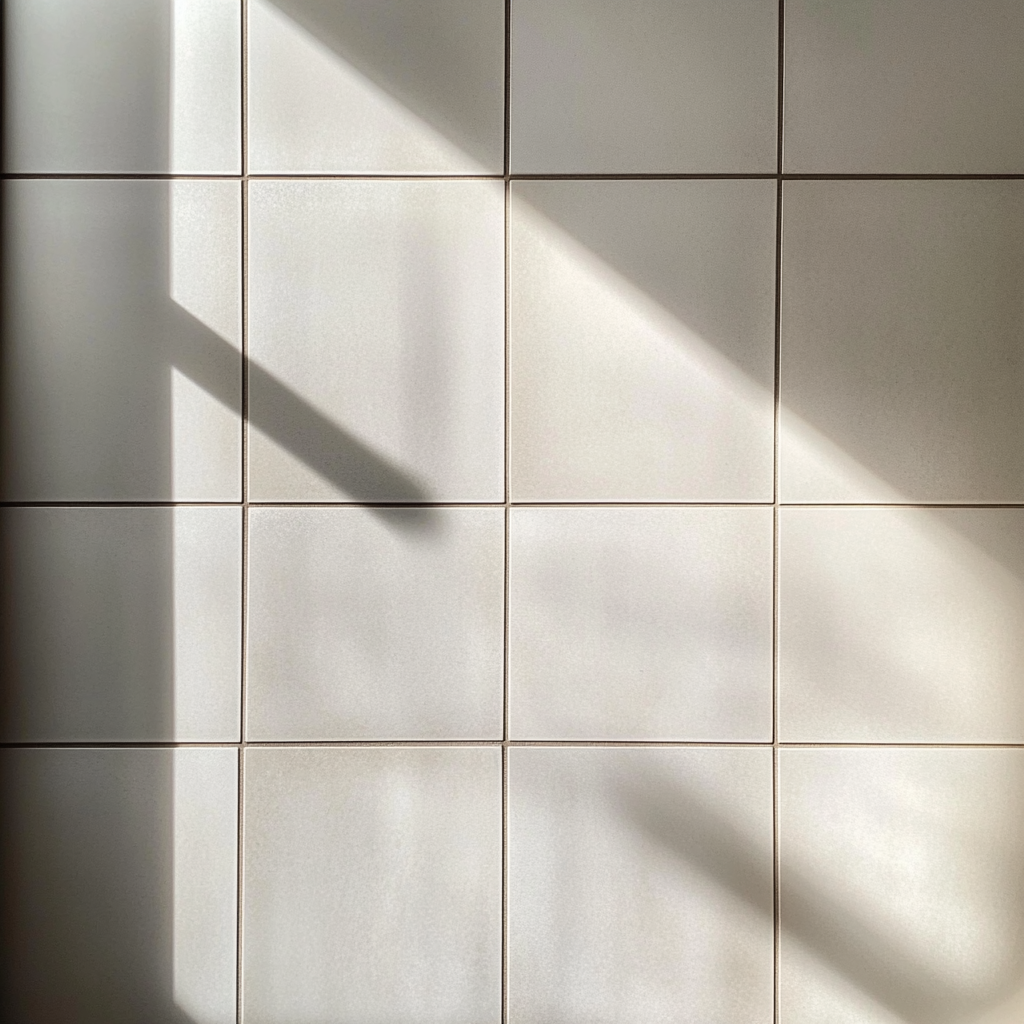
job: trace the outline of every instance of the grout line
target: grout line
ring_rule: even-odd
[[[504,331],[503,335],[504,353],[504,447],[503,452],[504,472],[503,665],[501,770],[501,876],[500,1013],[502,1024],[507,1024],[508,1020],[508,761],[509,735],[509,649],[510,581],[509,563],[511,494],[510,489],[510,209],[511,196],[510,173],[511,139],[511,0],[505,0],[503,166],[504,178],[503,265]]]
[[[464,175],[425,174],[407,175],[383,174],[247,174],[242,175],[250,180],[267,181],[453,181],[503,180],[516,181],[615,181],[678,180],[767,180],[836,182],[851,181],[1023,181],[1024,173],[861,173],[737,172],[699,172],[681,173],[665,172],[661,173],[520,173]],[[5,180],[238,180],[238,174],[187,174],[118,172],[104,173],[57,173],[10,172],[0,175]]]
[[[794,749],[874,749],[885,750],[918,749],[982,750],[991,749],[1024,750],[1024,742],[925,742],[903,741],[882,742],[798,741],[686,740],[620,740],[600,739],[590,740],[436,739],[307,740],[189,741],[128,741],[110,740],[88,741],[0,741],[0,749],[14,750],[22,749],[64,750],[93,749],[222,749],[336,747],[490,747],[502,749],[523,748],[571,748],[578,747],[611,748],[761,748],[773,750]]]
[[[228,501],[0,501],[0,508],[208,508],[224,507],[245,508],[364,508],[373,509],[420,508],[727,508],[842,509],[964,509],[991,510],[1024,508],[1024,502],[930,502],[844,502],[840,503],[816,502],[756,501],[742,502],[680,501],[644,502],[515,502],[432,502],[428,503],[378,502]]]
[[[773,489],[772,620],[772,866],[773,890],[773,1023],[779,1024],[781,1014],[780,987],[781,922],[779,813],[779,597],[780,593],[779,576],[779,475],[781,399],[782,276],[784,172],[785,76],[785,0],[778,0],[777,101],[775,286],[774,333],[774,358]]]
[[[236,862],[236,1022],[243,1024],[244,973],[243,968],[245,796],[245,766],[247,723],[247,677],[249,561],[249,383],[249,324],[248,320],[249,220],[248,155],[248,0],[241,0],[241,90],[240,105],[241,127],[241,156],[240,169],[242,246],[241,251],[242,415],[241,487],[242,491],[242,536],[240,690]]]

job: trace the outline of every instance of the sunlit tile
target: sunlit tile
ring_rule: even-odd
[[[509,1019],[526,1024],[634,1024],[638,1021],[683,1024],[727,1024],[771,1021],[773,990],[772,756],[769,749],[512,748],[509,752]]]
[[[250,184],[249,258],[250,274],[250,495],[257,500],[296,501],[341,499],[382,502],[503,501],[504,483],[504,209],[501,183],[473,181],[390,181],[258,182]]]
[[[505,5],[503,0],[393,0],[380,4],[346,0],[250,0],[248,60],[249,164],[252,173],[445,174],[502,174],[504,148],[504,99]]]
[[[622,0],[517,0],[512,5],[512,64],[511,161],[515,173],[557,173],[775,172],[776,162],[777,3],[773,0],[645,0],[639,3]]]
[[[6,73],[5,162],[7,171],[65,173],[174,173],[239,174],[241,169],[241,1],[235,0],[10,0],[5,5],[4,41]]]
[[[985,0],[967,5],[959,0],[886,0],[789,0],[785,14],[785,163],[787,171],[830,173],[1018,173],[1024,170],[1024,140],[1018,128],[1024,119],[1024,71],[1019,56],[1024,33],[1024,7],[1016,0]]]
[[[1024,752],[1017,750],[912,749],[783,750],[780,755],[781,1024],[884,1024],[949,1021],[971,1024],[1016,1024],[1020,1019],[1024,982],[1021,970],[1021,920],[1024,903],[1024,838],[1019,811],[1024,794]]]
[[[230,1024],[235,1021],[237,888],[237,751],[223,748],[162,750],[136,749],[8,749],[0,752],[4,793],[2,841],[5,870],[5,946],[0,1010],[4,1019],[22,1024],[49,1024],[54,1021],[137,1021]]]
[[[511,486],[515,501],[772,501],[773,440],[775,185],[766,181],[515,182],[511,226]]]
[[[2,392],[4,461],[3,498],[16,501],[238,501],[241,496],[241,376],[240,327],[241,276],[240,185],[227,181],[19,180],[5,182],[6,289]]]
[[[1019,502],[1024,496],[1024,312],[1020,284],[1024,271],[1024,183],[1013,181],[791,181],[785,185],[782,298],[780,462],[780,496],[786,502]]]
[[[502,721],[504,513],[501,509],[257,509],[250,512],[248,738],[282,740],[315,739],[501,738]]]
[[[367,1021],[401,1021],[407,1024],[497,1024],[501,1019],[501,753],[495,748],[390,748],[250,749],[246,752],[243,980],[243,1011],[246,1024],[363,1024]]]
[[[9,553],[3,586],[7,608],[6,637],[4,740],[26,742],[237,740],[239,734],[241,615],[241,511],[228,507],[180,508],[6,508],[1,516]]]
[[[783,740],[919,742],[1024,742],[1024,556],[1024,509],[782,509],[780,524],[779,728]]]
[[[511,511],[509,624],[510,731],[512,738],[770,740],[772,716],[772,514],[770,509],[660,508],[515,508]]]

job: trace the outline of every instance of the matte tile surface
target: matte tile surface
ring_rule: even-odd
[[[239,183],[222,181],[84,180],[19,180],[5,182],[6,305],[2,387],[4,476],[2,497],[15,501],[238,501],[241,496],[241,370],[240,339],[241,251]]]
[[[1021,283],[1024,277],[1024,183],[1015,181],[820,182],[800,181],[785,183],[782,297],[780,495],[785,502],[1020,502],[1024,496],[1024,306]]]
[[[1016,0],[926,0],[788,0],[785,13],[785,163],[786,171],[828,173],[1021,173],[1024,169],[1024,141],[1018,128],[1024,119],[1024,69],[1019,58],[1024,39],[1024,7]]]
[[[511,493],[515,501],[772,501],[773,432],[775,184],[767,181],[688,181],[515,182],[511,228]]]
[[[500,183],[436,181],[253,182],[249,188],[250,332],[250,478],[253,500],[294,501],[342,499],[379,502],[502,501],[504,452],[504,290],[503,194]]]
[[[783,750],[780,755],[781,1024],[892,1024],[896,1021],[962,1021],[974,1024],[1012,1024],[1022,1018],[1020,930],[1024,892],[1024,838],[1019,811],[1024,794],[1024,752],[1019,750],[907,749]]]
[[[771,1021],[773,996],[772,759],[769,749],[512,748],[509,752],[509,1019],[526,1024],[674,1022],[709,1024]]]
[[[685,4],[666,0],[516,0],[512,5],[511,169],[517,173],[557,173],[775,172],[776,165],[777,4],[772,0],[691,0]]]
[[[446,174],[502,174],[504,154],[504,64],[505,36],[503,0],[391,0],[387,3],[369,3],[359,0],[254,0],[249,4],[249,156],[251,173]]]
[[[16,172],[83,173],[169,173],[240,174],[241,166],[241,0],[9,0],[5,5],[5,170]]]
[[[248,729],[250,739],[296,740],[300,739],[501,738],[502,724],[504,515],[502,509],[254,509],[250,514]]]
[[[1024,695],[1019,684],[1024,672],[1024,509],[783,509],[780,523],[780,736],[783,740],[852,742],[1024,742]]]
[[[510,523],[510,734],[514,738],[749,740],[770,741],[772,725],[772,514],[770,509],[578,508],[513,508]]]
[[[115,1021],[150,1021],[156,1024],[231,1024],[235,1020],[236,926],[237,752],[233,749],[8,749],[0,752],[4,794],[2,839],[5,870],[5,949],[0,1005],[5,1020],[28,1024],[72,1020],[86,1024],[108,1024]]]
[[[24,742],[144,741],[237,741],[239,734],[241,623],[241,510],[227,507],[143,508],[5,508],[0,515],[8,554],[4,577],[6,614],[3,740]]]
[[[454,1024],[496,1024],[501,1018],[501,753],[495,748],[327,748],[283,749],[251,748],[246,752],[243,1007],[245,1024],[321,1024],[364,1024],[368,1021],[447,1022]]]

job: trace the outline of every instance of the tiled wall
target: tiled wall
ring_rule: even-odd
[[[4,1020],[26,1024],[501,1024],[1014,1024],[1024,1016],[1024,12],[1020,0],[511,0],[288,0],[7,0],[6,13],[4,460]]]

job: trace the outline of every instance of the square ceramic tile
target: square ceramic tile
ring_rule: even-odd
[[[510,735],[514,738],[745,740],[772,740],[772,510],[767,508],[516,508],[511,509],[509,567],[509,629]]]
[[[250,0],[248,30],[248,116],[249,166],[251,173],[448,174],[502,174],[504,158],[505,0],[392,0],[384,4],[353,0]]]
[[[1019,750],[877,749],[783,750],[780,755],[780,847],[781,925],[780,984],[781,1024],[884,1024],[949,1021],[971,1024],[1016,1024],[1024,1011],[1020,938],[1024,900],[1024,830],[1019,812],[1024,795],[1024,752]]]
[[[504,203],[501,183],[474,181],[254,181],[249,187],[250,374],[249,389],[251,498],[272,501],[351,500],[367,502],[502,501],[504,489]]]
[[[504,521],[503,509],[374,509],[359,508],[265,509],[250,512],[249,573],[248,735],[254,740],[361,739],[500,739],[502,733]]]
[[[364,1024],[369,1021],[435,1024],[497,1024],[501,1019],[502,911],[501,760],[498,748],[388,748],[248,749],[246,756],[244,885],[243,1014],[244,1024]]]
[[[508,909],[509,1019],[520,1024],[634,1024],[638,1021],[683,1024],[766,1024],[772,1020],[773,990],[772,753],[768,748],[584,748],[512,748],[509,752]]]
[[[512,4],[511,161],[515,173],[654,173],[687,172],[775,173],[777,157],[777,3],[773,0],[643,0],[639,3],[622,0],[516,0]]]
[[[107,508],[5,508],[0,515],[8,549],[4,586],[7,615],[4,740],[25,742],[144,741],[237,741],[239,733],[241,646],[241,510],[229,507]]]
[[[11,172],[239,174],[241,167],[241,1],[235,0],[10,0],[5,5],[5,55],[6,69],[5,165]]]
[[[775,183],[767,181],[516,181],[513,187],[511,235],[511,469],[514,501],[772,501],[773,453]]]
[[[1021,173],[1024,169],[1024,145],[1019,128],[1024,118],[1024,73],[1019,56],[1024,37],[1024,7],[1016,0],[984,0],[969,4],[956,0],[788,0],[785,13],[785,164],[786,171],[829,173]]]
[[[5,182],[6,288],[2,397],[3,421],[4,499],[15,501],[237,501],[241,498],[241,384],[240,317],[241,279],[240,184],[224,181],[79,180],[19,180]]]
[[[782,740],[830,742],[1024,742],[1024,694],[1019,683],[1024,674],[1024,509],[874,509],[782,509],[780,525],[779,729]]]
[[[0,1006],[3,1019],[28,1024],[75,1020],[88,1024],[118,1021],[145,1021],[157,1024],[233,1024],[235,1019],[237,887],[237,752],[233,749],[23,749],[2,750],[3,818],[2,840],[5,871],[5,939]]]
[[[781,360],[780,495],[785,502],[1020,502],[1024,496],[1024,312],[1019,285],[1024,271],[1024,183],[1015,181],[795,181],[785,185]]]

